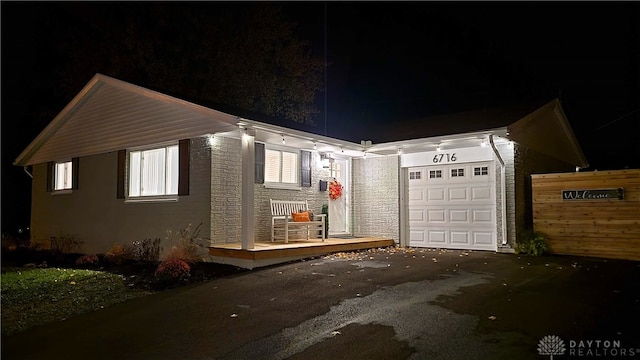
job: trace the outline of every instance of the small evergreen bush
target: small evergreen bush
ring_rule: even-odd
[[[515,249],[517,254],[525,254],[535,256],[541,256],[549,253],[549,248],[548,242],[546,234],[539,232],[527,232],[520,240],[519,238]]]

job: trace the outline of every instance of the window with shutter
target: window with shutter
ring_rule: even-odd
[[[311,187],[311,168],[312,154],[310,151],[306,151],[302,150],[301,153],[301,164],[300,168],[301,180],[301,187]]]
[[[290,187],[295,187],[299,185],[300,163],[300,155],[299,150],[280,147],[275,147],[269,146],[265,151],[264,178],[265,185],[283,186]]]
[[[189,174],[190,140],[181,140],[178,144],[166,145],[153,148],[128,150],[122,150],[118,152],[118,185],[117,198],[138,199],[161,197],[158,199],[168,196],[189,194]],[[125,183],[126,185],[126,196],[125,193]]]
[[[53,162],[48,163],[47,172],[47,192],[68,192],[71,190],[78,189],[78,170],[79,158],[73,158],[71,161]]]
[[[255,143],[254,149],[255,157],[255,183],[259,184],[263,184],[265,181],[265,144],[261,143]]]
[[[129,188],[128,197],[135,197],[169,195],[178,195],[178,183],[179,173],[178,168],[179,162],[178,149],[178,145],[139,151],[129,151]]]

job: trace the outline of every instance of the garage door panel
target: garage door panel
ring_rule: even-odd
[[[492,199],[491,188],[487,186],[478,187],[474,186],[475,187],[471,187],[472,198],[471,199],[472,201],[485,200],[490,200]]]
[[[419,209],[410,209],[409,212],[409,220],[413,222],[420,223],[424,223],[425,219],[426,219],[425,214],[426,210],[425,209],[421,209],[417,208]]]
[[[447,235],[446,237],[447,231],[445,230],[428,230],[427,233],[428,236],[427,241],[428,244],[441,246],[446,244],[447,243],[446,238],[447,240]]]
[[[414,180],[409,179],[409,246],[421,246],[463,249],[496,250],[496,227],[495,178],[492,162],[477,162],[479,163],[453,164],[421,167],[419,173],[412,168]]]
[[[426,189],[409,189],[409,198],[410,204],[415,205],[426,205],[426,200],[427,200],[425,195],[426,191]]]
[[[489,209],[473,209],[472,211],[472,215],[473,223],[483,223],[492,224],[494,219],[492,215],[493,211]]]
[[[493,244],[494,233],[492,232],[473,232],[473,245],[486,246],[492,246]]]
[[[443,187],[440,187],[436,188],[431,188],[427,189],[427,201],[431,202],[438,201],[444,201],[445,199],[445,188]]]
[[[452,231],[450,232],[451,244],[454,245],[470,245],[470,232],[468,231]]]
[[[448,200],[451,201],[467,201],[469,200],[468,195],[468,191],[467,187],[449,187],[448,192],[449,195]]]
[[[439,209],[435,210],[428,210],[427,213],[427,221],[429,224],[436,223],[444,223],[446,220],[446,211],[443,209]]]
[[[410,231],[410,238],[411,244],[417,244],[411,246],[416,246],[420,244],[426,245],[425,238],[425,232],[423,231],[412,231],[414,230]]]
[[[458,210],[449,210],[450,218],[450,223],[469,223],[468,209],[460,209]]]

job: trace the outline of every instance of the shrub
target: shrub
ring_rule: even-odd
[[[132,249],[133,256],[136,260],[143,261],[149,261],[154,262],[159,260],[161,250],[160,243],[161,241],[159,237],[153,240],[147,238],[141,241],[134,241]]]
[[[520,240],[519,238],[515,249],[516,253],[520,254],[524,254],[536,256],[541,256],[549,252],[549,247],[547,237],[545,233],[539,232],[527,232]]]
[[[77,240],[71,235],[63,235],[59,237],[54,236],[50,237],[50,248],[53,254],[63,254],[78,253],[83,243],[82,241]]]
[[[176,239],[176,235],[170,230],[167,231],[167,238],[172,246],[166,257],[167,260],[172,259],[178,259],[190,264],[198,262],[202,260],[202,257],[200,253],[201,245],[197,243],[199,231],[201,224],[198,225],[192,233],[191,230],[191,223],[185,228],[180,230],[179,235],[179,239]]]
[[[81,266],[94,266],[98,264],[99,262],[97,255],[90,255],[84,254],[86,255],[83,255],[77,259],[76,260],[76,265]]]
[[[8,233],[2,233],[1,238],[1,246],[3,250],[15,250],[19,248],[28,248],[32,245],[28,236],[20,235],[15,235]]]
[[[160,264],[156,270],[155,275],[157,278],[163,281],[183,281],[187,280],[190,276],[190,266],[186,262],[179,259],[172,258],[164,261]]]
[[[122,264],[124,261],[132,258],[132,251],[131,247],[121,245],[117,242],[115,242],[105,255],[106,260],[111,263],[118,265]]]

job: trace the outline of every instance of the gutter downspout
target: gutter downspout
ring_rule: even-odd
[[[33,178],[33,174],[29,173],[28,169],[27,169],[28,167],[27,166],[23,166],[23,170],[32,180]]]
[[[505,172],[506,168],[505,163],[495,145],[493,138],[493,134],[489,134],[489,142],[496,156],[500,163],[501,167],[501,207],[502,229],[502,246],[507,245],[507,236],[506,211],[506,179]]]

